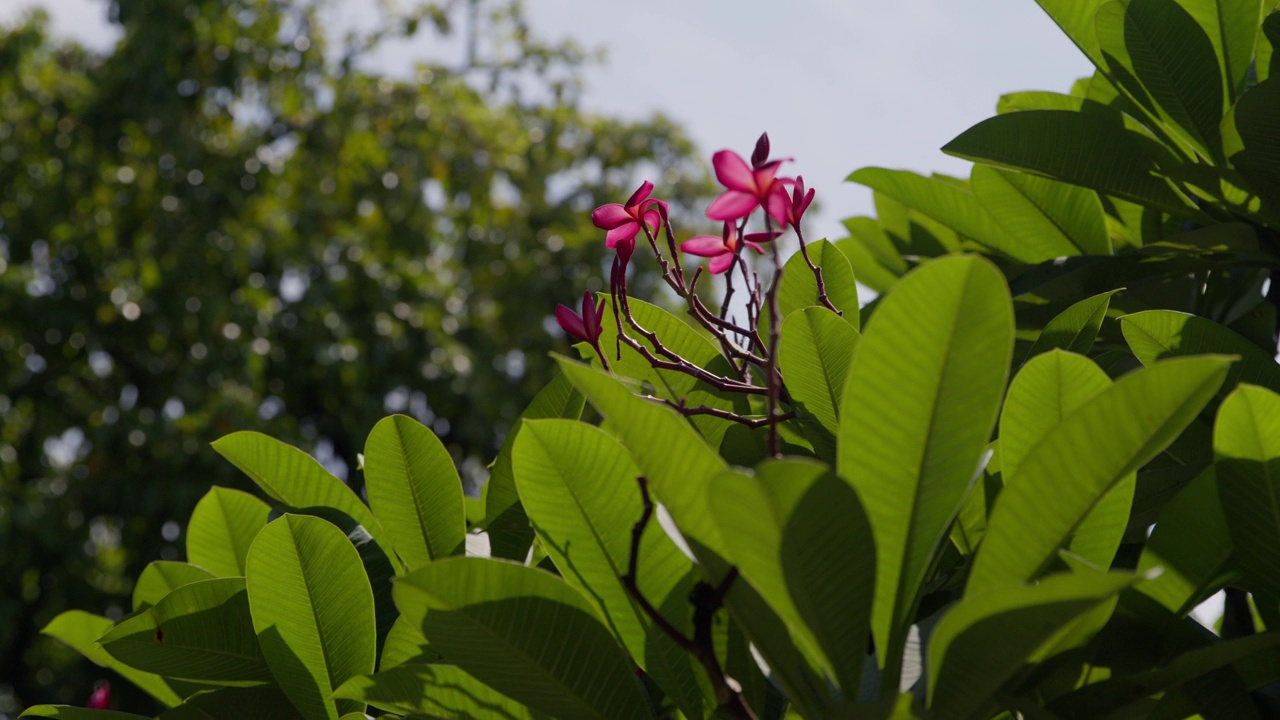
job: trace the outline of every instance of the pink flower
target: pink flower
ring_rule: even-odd
[[[711,274],[720,274],[731,268],[737,253],[739,244],[736,227],[730,222],[725,222],[722,236],[698,236],[682,242],[679,248],[684,252],[698,256],[712,258],[709,267]],[[770,242],[783,233],[771,232],[769,233],[748,233],[742,239],[744,245],[758,253],[763,253],[763,249],[758,243]]]
[[[770,216],[782,224],[786,222],[785,205],[789,202],[786,186],[794,183],[790,178],[776,178],[779,166],[791,158],[768,161],[769,143],[766,132],[757,142],[750,167],[736,152],[728,150],[719,151],[713,155],[713,166],[718,180],[728,189],[711,203],[706,212],[710,219],[733,222],[747,216],[757,207],[764,207]]]
[[[578,340],[590,343],[595,347],[602,332],[602,321],[605,302],[603,297],[598,304],[593,301],[591,292],[586,291],[582,299],[582,314],[578,314],[568,307],[560,303],[556,309],[556,320],[560,327],[570,336]]]
[[[97,683],[85,707],[89,709],[108,709],[110,701],[110,683],[104,680]]]
[[[802,176],[797,176],[791,194],[790,200],[784,203],[781,209],[784,220],[780,219],[786,225],[790,225],[798,230],[803,215],[813,200],[815,190],[811,189],[806,190]]]
[[[641,231],[641,223],[645,223],[653,234],[661,227],[661,214],[653,206],[659,206],[665,209],[666,203],[660,200],[649,198],[654,186],[646,180],[624,204],[612,203],[597,207],[592,214],[592,221],[596,227],[607,231],[606,238],[606,247],[615,248],[624,258],[624,265],[634,249],[636,235]]]

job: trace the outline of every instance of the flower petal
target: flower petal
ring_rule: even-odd
[[[651,193],[654,187],[652,183],[646,180],[642,184],[625,203],[625,208],[633,208],[642,203]]]
[[[731,253],[725,253],[713,259],[709,265],[709,269],[712,274],[720,274],[731,268],[736,257]]]
[[[766,232],[749,233],[744,236],[745,243],[765,243],[770,242],[783,234],[783,233],[779,231],[764,233]]]
[[[657,210],[651,209],[644,214],[644,220],[649,227],[651,232],[656,236],[662,224],[662,219],[661,215]]]
[[[752,193],[734,190],[728,190],[711,203],[706,212],[707,217],[714,220],[729,221],[737,220],[750,214],[758,204],[757,198]]]
[[[750,193],[755,193],[757,188],[752,170],[738,154],[730,150],[723,150],[713,154],[713,165],[717,178],[721,184],[730,189]]]
[[[610,229],[606,235],[606,247],[610,248],[614,248],[621,242],[632,241],[639,230],[639,224],[628,219],[626,223],[618,225],[612,229]]]
[[[714,257],[731,252],[721,237],[704,235],[689,239],[680,244],[680,250],[686,253],[703,257]]]
[[[744,244],[748,248],[754,251],[758,254],[764,254],[764,248],[758,244],[747,240]]]
[[[770,192],[765,202],[766,210],[771,217],[784,228],[791,219],[792,202],[781,183],[775,183],[773,192]]]
[[[572,310],[563,304],[559,304],[556,309],[556,320],[560,327],[570,336],[576,339],[584,341],[588,341],[588,337],[582,319]]]
[[[632,221],[632,218],[622,205],[615,203],[611,203],[599,207],[594,210],[592,214],[592,222],[598,228],[606,230],[611,230],[623,223]]]

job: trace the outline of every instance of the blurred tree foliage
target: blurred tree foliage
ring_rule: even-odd
[[[560,343],[547,328],[552,308],[599,284],[603,260],[602,236],[588,222],[591,207],[629,195],[640,170],[662,180],[664,195],[686,210],[707,191],[706,174],[681,130],[662,116],[635,123],[590,115],[577,106],[581,69],[590,58],[573,44],[544,44],[531,35],[517,2],[444,2],[381,18],[378,27],[331,42],[315,6],[289,0],[117,0],[110,11],[123,36],[105,56],[50,37],[43,16],[0,31],[0,555],[0,681],[0,705],[83,701],[102,671],[37,632],[67,607],[125,613],[130,581],[150,559],[182,557],[182,519],[211,483],[244,483],[206,444],[235,429],[258,429],[313,450],[341,475],[354,466],[366,431],[387,412],[405,412],[432,426],[447,442],[470,481],[480,480],[506,425],[548,376],[547,352]],[[449,63],[421,64],[410,79],[374,73],[368,56],[388,41],[414,35],[434,39]]]

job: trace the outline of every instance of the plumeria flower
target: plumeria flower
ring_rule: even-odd
[[[597,207],[592,214],[592,222],[596,227],[607,231],[606,238],[606,247],[618,250],[619,255],[624,256],[624,264],[634,250],[636,236],[641,230],[641,223],[647,224],[651,233],[656,234],[662,223],[662,214],[654,206],[666,207],[666,203],[660,200],[650,198],[654,185],[646,180],[624,204],[612,203]]]
[[[785,224],[785,205],[790,199],[787,194],[787,186],[793,183],[792,179],[776,177],[780,165],[791,158],[768,161],[769,143],[766,132],[757,142],[750,167],[737,153],[730,150],[723,150],[713,154],[713,165],[717,178],[728,190],[712,202],[705,213],[710,219],[731,222],[746,217],[757,207],[764,207],[769,214],[781,224]]]
[[[738,251],[739,241],[736,228],[732,222],[725,222],[722,236],[697,236],[681,243],[680,248],[683,252],[703,257],[712,258],[708,268],[712,274],[720,274],[731,268]],[[749,233],[742,237],[743,244],[758,253],[763,253],[763,248],[759,243],[769,242],[777,238],[782,232],[770,232],[768,233]]]
[[[586,291],[583,296],[580,315],[561,303],[556,309],[556,320],[560,327],[570,336],[580,341],[587,342],[595,348],[599,357],[604,358],[604,354],[600,350],[598,342],[602,332],[602,320],[604,313],[605,302],[602,297],[598,303],[594,302],[591,291]]]
[[[85,707],[91,709],[108,709],[110,702],[110,686],[109,682],[104,680],[97,683]]]
[[[780,209],[782,217],[781,222],[799,230],[800,223],[803,215],[811,203],[816,192],[812,189],[806,190],[802,176],[797,176],[789,201],[785,201]]]

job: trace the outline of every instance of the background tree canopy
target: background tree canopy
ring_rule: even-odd
[[[341,475],[354,466],[362,434],[388,411],[412,414],[442,437],[469,482],[481,481],[507,425],[549,376],[550,311],[586,287],[598,289],[604,250],[587,210],[630,193],[637,168],[663,180],[667,196],[685,210],[707,193],[707,175],[680,129],[661,116],[635,123],[590,115],[577,107],[578,72],[589,56],[571,44],[546,44],[532,37],[515,2],[443,2],[383,20],[379,30],[331,42],[312,3],[285,0],[115,0],[111,14],[124,33],[114,52],[101,56],[50,37],[40,15],[0,32],[0,549],[0,679],[0,713],[34,702],[81,702],[103,672],[37,631],[64,608],[87,608],[115,617],[127,608],[131,579],[151,559],[179,557],[184,519],[210,484],[244,485],[245,479],[208,449],[208,442],[233,430],[258,429],[317,454]],[[438,37],[463,34],[464,57],[451,64],[421,64],[411,79],[381,76],[361,61],[382,41],[422,32]],[[642,293],[654,280],[642,274],[631,285]]]

